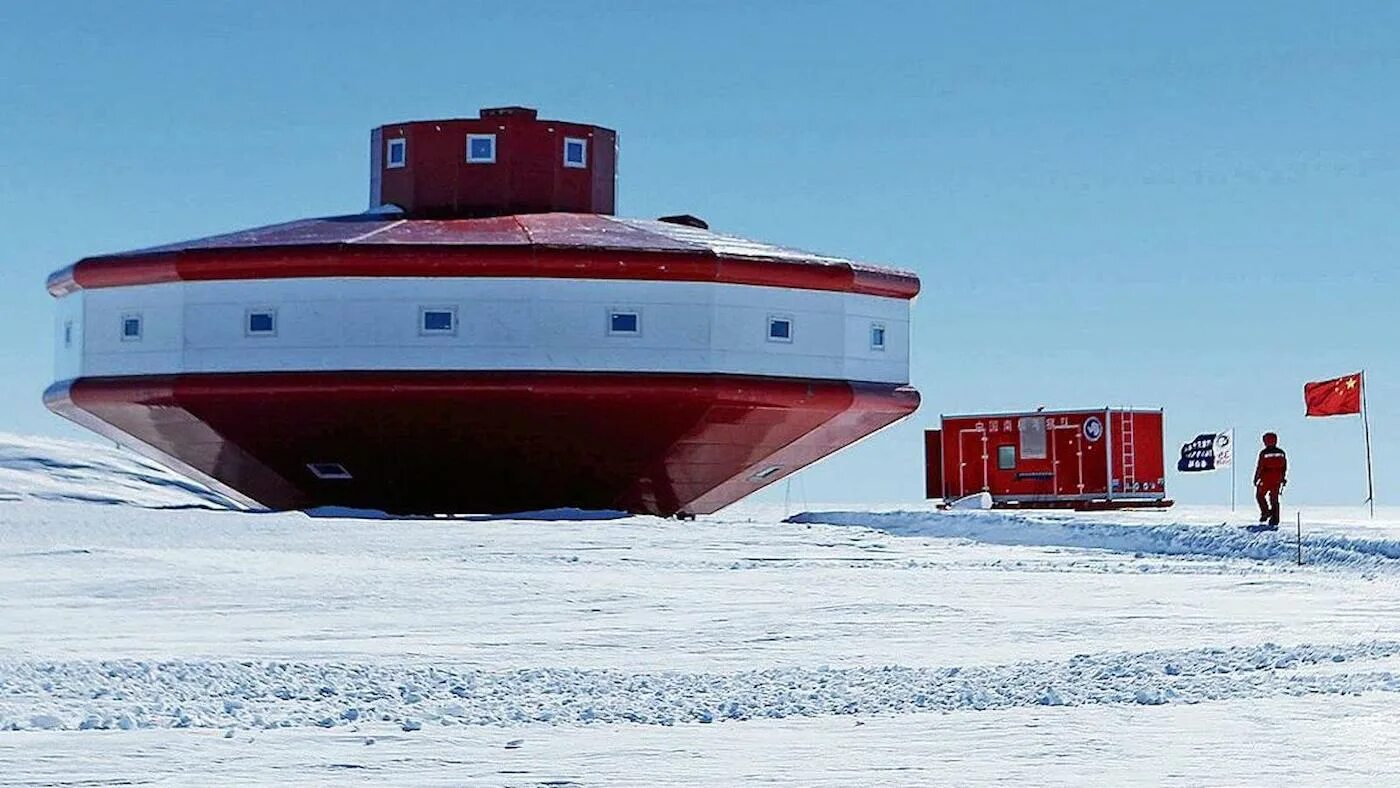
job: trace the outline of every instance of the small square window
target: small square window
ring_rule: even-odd
[[[64,323],[63,343],[65,348],[71,347],[73,339],[73,321],[69,320]]]
[[[402,138],[395,138],[387,141],[386,154],[386,168],[401,168],[406,166],[406,139]]]
[[[436,335],[445,334],[450,335],[456,333],[456,307],[435,307],[429,308],[425,307],[420,310],[420,333],[424,335]]]
[[[879,323],[875,323],[871,325],[870,336],[870,346],[872,350],[879,351],[885,350],[886,342],[886,330],[884,325]]]
[[[250,336],[275,336],[277,332],[277,317],[275,309],[267,308],[247,310],[245,321],[245,335]]]
[[[563,163],[566,168],[587,168],[587,140],[580,138],[564,138]]]
[[[768,322],[767,337],[769,341],[780,342],[792,342],[793,333],[792,318],[783,316],[770,316]]]
[[[122,316],[121,323],[121,337],[122,341],[140,341],[143,333],[143,322],[141,314],[127,314]]]
[[[609,312],[609,328],[608,333],[612,335],[640,335],[640,313],[633,311],[624,311],[614,310]]]
[[[353,478],[350,472],[341,463],[310,463],[306,466],[318,479],[329,480],[349,480]]]
[[[479,164],[495,163],[497,159],[496,154],[496,134],[468,134],[466,148],[466,159],[468,163]]]
[[[1016,462],[1016,450],[1014,445],[1002,445],[997,448],[997,466],[999,470],[1011,470],[1015,468]]]

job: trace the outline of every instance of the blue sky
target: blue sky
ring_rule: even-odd
[[[810,499],[907,500],[921,496],[921,431],[943,412],[1109,404],[1166,407],[1168,444],[1234,424],[1245,445],[1267,427],[1278,430],[1294,461],[1293,501],[1357,503],[1364,497],[1361,427],[1356,419],[1303,420],[1302,382],[1367,367],[1380,501],[1400,501],[1400,358],[1394,314],[1400,286],[1400,6],[1388,3],[630,3],[61,3],[0,4],[0,310],[10,331],[0,337],[0,430],[81,435],[42,408],[39,397],[51,374],[49,271],[85,256],[294,218],[362,210],[366,197],[368,129],[388,121],[472,114],[483,105],[528,104],[550,116],[608,125],[621,133],[620,214],[647,217],[690,211],[723,231],[915,269],[925,284],[915,308],[914,380],[925,401],[916,417],[799,475],[793,493]],[[1172,477],[1174,497],[1198,503],[1226,499],[1227,479]]]

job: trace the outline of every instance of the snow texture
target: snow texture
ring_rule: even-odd
[[[232,504],[216,493],[144,458],[109,445],[29,437],[0,432],[0,501],[35,500],[127,505],[155,508],[190,508],[223,509],[233,508]]]
[[[866,527],[898,535],[964,539],[985,544],[1093,549],[1157,556],[1242,558],[1287,564],[1298,559],[1294,528],[1260,534],[1229,524],[1210,527],[1184,523],[1138,524],[1108,522],[1092,515],[985,512],[832,511],[803,513],[790,518],[790,522]],[[1313,565],[1394,571],[1400,568],[1400,539],[1358,537],[1309,531],[1302,540],[1304,561]]]
[[[229,511],[207,491],[113,448],[6,436],[0,442],[0,783],[336,783],[359,777],[400,784],[488,785],[845,784],[1394,784],[1400,777],[1390,746],[1400,718],[1400,635],[1394,618],[1400,583],[1400,513],[1386,511],[1374,521],[1340,510],[1305,512],[1302,567],[1290,532],[1246,534],[1244,518],[1217,508],[1088,514],[861,510],[839,506],[790,518],[774,507],[750,504],[692,522],[566,511],[505,518],[400,520],[344,511],[315,516]]]

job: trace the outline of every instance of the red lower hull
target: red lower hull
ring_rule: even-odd
[[[915,390],[897,385],[683,374],[337,372],[333,373],[247,373],[80,379],[53,387],[45,398],[52,410],[119,441],[139,443],[149,453],[217,482],[268,508],[353,507],[403,514],[500,513],[567,507],[622,510],[660,515],[710,513],[916,410],[920,398]],[[321,479],[308,468],[310,463],[338,463],[353,476],[349,479]]]

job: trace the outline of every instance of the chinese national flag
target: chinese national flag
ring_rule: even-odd
[[[1358,373],[1324,381],[1306,383],[1304,389],[1307,417],[1321,417],[1360,414],[1362,407],[1362,373]]]

